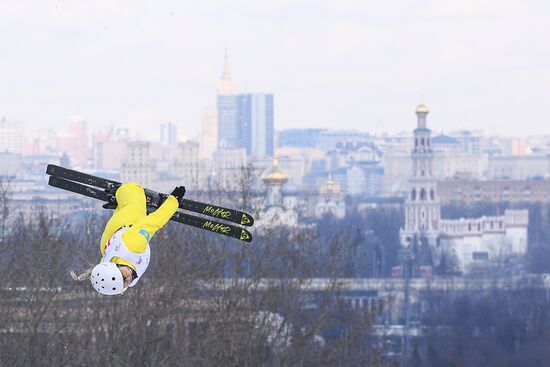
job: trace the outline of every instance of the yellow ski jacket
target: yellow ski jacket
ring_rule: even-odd
[[[116,197],[118,206],[106,225],[100,243],[100,247],[101,255],[104,256],[107,242],[121,227],[129,227],[129,229],[122,234],[122,239],[129,250],[138,253],[145,253],[146,247],[153,235],[167,223],[178,208],[178,201],[174,196],[170,195],[160,207],[154,212],[148,215],[146,212],[146,201],[144,189],[137,183],[130,182],[122,185],[116,192]],[[134,265],[120,258],[114,257],[111,261],[122,265],[126,265],[136,270]]]

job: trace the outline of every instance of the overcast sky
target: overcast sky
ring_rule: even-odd
[[[68,115],[79,114],[85,117],[93,130],[112,124],[131,127],[144,133],[165,121],[176,122],[180,132],[192,137],[200,132],[202,108],[215,104],[216,84],[222,73],[224,48],[228,47],[232,77],[240,91],[275,93],[275,129],[316,127],[359,129],[375,133],[409,130],[415,126],[415,107],[423,100],[430,110],[428,124],[433,130],[442,131],[465,128],[506,135],[546,134],[550,125],[550,1],[423,0],[403,1],[358,0],[316,1],[283,0],[199,1],[23,1],[1,1],[0,10],[0,117],[22,122],[27,129],[48,126],[65,130]]]

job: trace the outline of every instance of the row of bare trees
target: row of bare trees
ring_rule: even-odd
[[[1,235],[0,266],[0,365],[21,366],[176,366],[376,366],[389,365],[379,347],[371,344],[368,337],[375,315],[361,310],[352,310],[340,301],[338,280],[349,259],[348,237],[336,233],[330,236],[309,230],[300,231],[278,228],[256,232],[253,245],[243,244],[203,231],[171,222],[152,239],[152,261],[141,283],[118,298],[98,295],[87,282],[80,283],[70,280],[69,270],[83,270],[99,260],[98,241],[110,213],[101,209],[95,202],[83,200],[83,210],[65,215],[39,210],[27,217],[12,212],[2,218],[7,222]],[[323,292],[304,291],[311,279],[320,274],[332,280]]]
[[[408,360],[407,366],[496,366],[546,366],[550,357],[548,345],[550,341],[550,298],[547,291],[543,289],[502,290],[493,289],[488,292],[459,294],[438,294],[438,309],[424,317],[423,323],[427,326],[428,336],[415,342],[414,348]]]

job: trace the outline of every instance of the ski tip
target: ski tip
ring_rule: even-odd
[[[54,173],[56,166],[52,164],[49,164],[47,165],[46,174],[52,175]]]
[[[240,225],[251,226],[254,224],[254,220],[253,217],[246,213],[242,213],[240,221]]]
[[[241,234],[240,232],[239,238],[241,241],[248,242],[252,242],[252,234],[247,230],[243,228],[241,228]]]

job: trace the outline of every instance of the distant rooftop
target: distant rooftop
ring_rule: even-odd
[[[441,134],[442,135],[438,135],[432,138],[432,144],[459,144],[458,140],[452,137],[447,135]]]

